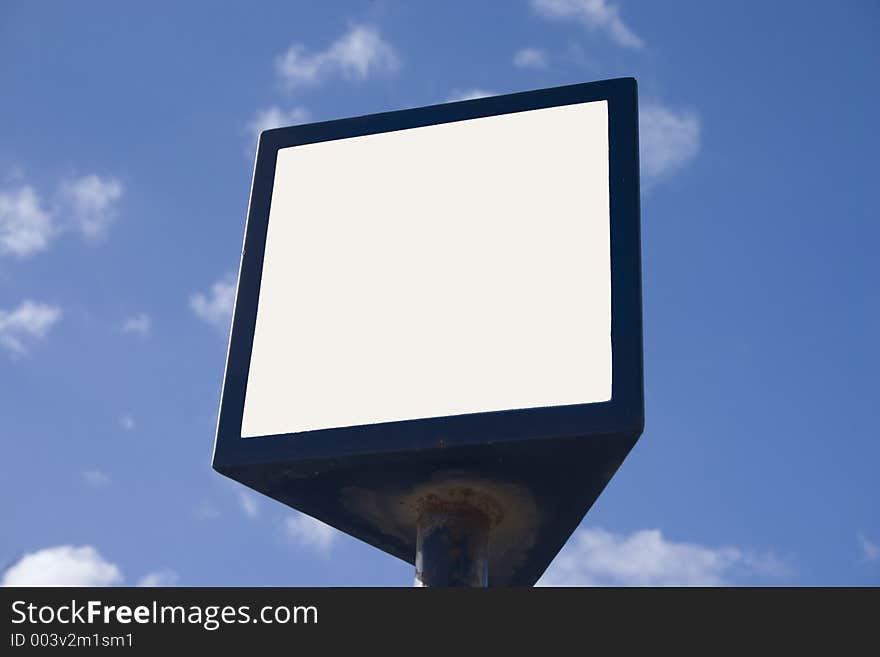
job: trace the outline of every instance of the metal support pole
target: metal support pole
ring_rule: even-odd
[[[415,586],[420,587],[486,587],[488,583],[488,552],[490,519],[482,510],[457,505],[438,505],[424,510],[418,519]]]

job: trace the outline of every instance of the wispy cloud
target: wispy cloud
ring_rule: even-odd
[[[125,318],[122,324],[122,332],[135,334],[141,337],[145,337],[150,334],[152,324],[151,317],[145,313],[139,313],[132,316]]]
[[[642,179],[648,188],[678,171],[697,155],[700,149],[701,137],[701,124],[697,115],[692,111],[678,110],[656,103],[646,103],[640,110],[640,164]]]
[[[110,482],[110,477],[104,472],[97,470],[89,470],[82,473],[82,479],[85,484],[86,485],[91,488],[98,489],[106,487]]]
[[[116,219],[117,211],[116,206],[123,193],[123,185],[117,179],[90,174],[67,182],[62,185],[62,196],[68,205],[70,214],[75,226],[87,240],[94,241],[104,236],[112,222]]]
[[[259,507],[257,501],[252,494],[244,490],[237,490],[239,504],[242,510],[247,517],[252,519],[257,517],[259,514]]]
[[[338,536],[338,532],[331,527],[307,515],[295,511],[293,515],[289,516],[285,519],[284,526],[285,535],[290,540],[301,547],[314,552],[325,557],[329,553]]]
[[[544,586],[719,586],[733,583],[737,577],[750,576],[786,577],[792,574],[787,565],[770,553],[762,554],[751,553],[735,547],[712,548],[692,543],[680,543],[667,540],[660,530],[641,530],[628,535],[619,535],[600,529],[584,529],[577,532],[558,556],[540,582]]]
[[[247,131],[255,143],[261,132],[265,130],[281,127],[299,124],[308,121],[309,113],[304,107],[295,107],[288,109],[283,109],[276,104],[257,113],[255,117],[247,124]]]
[[[116,219],[118,202],[123,194],[123,185],[117,179],[90,174],[64,182],[48,204],[35,190],[33,186],[26,184],[0,189],[0,255],[10,254],[21,257],[29,256],[47,249],[54,238],[67,230],[75,229],[88,241],[96,241],[105,235],[110,224]]]
[[[53,325],[61,318],[62,312],[57,306],[25,300],[16,309],[8,311],[0,309],[0,347],[5,348],[13,358],[27,355],[29,344],[45,337]]]
[[[31,553],[27,553],[6,570],[2,576],[2,586],[109,586],[121,583],[123,578],[118,566],[104,559],[94,547],[63,545],[44,549]]]
[[[277,72],[288,89],[318,83],[329,77],[338,76],[348,80],[364,80],[373,74],[392,73],[400,68],[400,59],[394,48],[382,37],[376,28],[365,25],[355,25],[345,34],[322,51],[312,53],[303,45],[298,43],[292,44],[276,61]]]
[[[513,63],[517,68],[532,69],[543,69],[547,67],[548,63],[548,58],[545,52],[537,48],[528,47],[519,50],[514,54]]]
[[[51,213],[45,208],[42,200],[31,186],[24,185],[19,187],[0,191],[0,254],[10,254],[21,257],[28,256],[46,249],[56,231]]]
[[[123,415],[120,419],[120,425],[122,429],[129,432],[135,430],[136,424],[134,418],[130,415]]]
[[[859,531],[857,537],[864,561],[868,562],[872,562],[880,560],[880,544],[872,541],[865,535]]]
[[[197,317],[218,328],[228,329],[234,304],[235,290],[234,284],[227,279],[223,279],[214,283],[207,293],[194,293],[190,298],[190,307]]]
[[[611,39],[620,46],[637,50],[644,47],[644,41],[622,20],[618,7],[604,0],[531,0],[531,5],[536,12],[544,18],[552,20],[575,20],[580,22],[590,30],[603,32]]]
[[[447,97],[446,102],[452,102],[482,98],[494,95],[494,92],[479,88],[473,88],[466,90],[455,90]]]
[[[179,581],[179,576],[177,572],[171,569],[164,568],[148,573],[139,579],[137,583],[137,587],[172,587],[177,585]]]

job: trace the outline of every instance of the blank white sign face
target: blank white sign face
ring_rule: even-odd
[[[257,316],[241,434],[248,437],[479,412],[610,401],[612,384],[609,185],[607,101],[597,101],[287,148],[278,152]]]

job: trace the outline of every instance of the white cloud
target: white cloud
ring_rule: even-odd
[[[515,66],[521,68],[542,69],[547,67],[547,56],[542,50],[532,47],[529,47],[518,50],[514,55],[513,62]]]
[[[130,415],[125,415],[120,418],[120,425],[124,431],[134,431],[136,424],[134,418]]]
[[[55,233],[52,217],[49,211],[43,208],[41,200],[32,187],[22,186],[15,189],[0,191],[0,254],[11,254],[24,257],[46,249]]]
[[[265,130],[308,122],[309,114],[305,108],[299,107],[295,107],[285,110],[276,105],[259,112],[247,125],[247,130],[255,142],[257,141],[261,132]]]
[[[649,103],[640,108],[640,164],[642,180],[648,188],[679,170],[699,153],[701,139],[701,125],[697,115],[689,111],[678,111],[656,103]]]
[[[641,530],[627,536],[615,534],[601,529],[584,529],[578,531],[556,558],[540,581],[540,585],[555,586],[716,586],[731,584],[737,575],[765,575],[773,577],[783,577],[790,574],[787,566],[771,554],[756,555],[734,547],[711,548],[691,543],[678,543],[666,540],[660,530]]]
[[[176,571],[166,568],[148,573],[138,580],[137,587],[172,587],[177,585],[180,577]]]
[[[609,3],[605,0],[532,0],[531,5],[538,14],[547,19],[560,20],[578,20],[591,30],[602,30],[615,42],[621,46],[634,49],[640,49],[644,47],[644,41],[630,29],[621,18],[617,6]]]
[[[26,256],[46,249],[51,241],[65,226],[58,226],[54,216],[63,215],[87,240],[95,240],[103,236],[116,216],[116,206],[123,193],[123,186],[118,180],[92,174],[65,182],[61,187],[58,196],[59,203],[54,205],[53,210],[46,209],[41,199],[31,186],[25,185],[0,192],[0,254],[13,254],[19,256]]]
[[[862,551],[864,561],[871,562],[880,560],[880,545],[868,539],[868,537],[859,532],[857,537]]]
[[[118,584],[122,581],[122,574],[116,565],[105,560],[94,547],[62,545],[26,554],[4,572],[2,578],[2,586],[108,586]]]
[[[196,293],[191,296],[190,301],[191,308],[198,317],[210,324],[222,329],[228,328],[235,300],[235,285],[225,278],[214,283],[208,293]]]
[[[392,73],[400,68],[400,60],[394,49],[379,33],[375,28],[357,24],[325,50],[311,54],[303,44],[294,44],[278,58],[276,64],[278,73],[288,88],[317,83],[330,76],[337,75],[349,80],[363,80],[375,73]]]
[[[255,498],[248,492],[243,490],[239,490],[238,495],[239,503],[246,516],[253,519],[259,515],[259,507]]]
[[[83,482],[89,487],[97,489],[105,487],[110,481],[110,477],[103,472],[96,470],[90,470],[82,473]]]
[[[28,353],[27,343],[44,338],[50,329],[61,318],[62,312],[58,307],[26,300],[15,309],[10,311],[0,310],[0,346],[6,349],[13,357],[22,356]]]
[[[315,552],[323,556],[328,554],[339,534],[336,530],[322,522],[302,513],[295,512],[295,514],[286,518],[284,525],[285,534],[291,541],[304,548]]]
[[[136,334],[142,337],[145,337],[150,334],[152,321],[150,316],[145,313],[139,313],[125,319],[122,324],[122,331],[126,333],[131,333]]]
[[[494,95],[494,92],[479,88],[475,88],[463,91],[457,90],[453,91],[447,99],[446,102],[454,102],[482,98]]]
[[[89,240],[95,240],[104,236],[109,226],[116,219],[116,205],[123,193],[123,186],[118,180],[111,178],[102,178],[94,173],[65,183],[62,187],[62,196],[69,205],[71,215],[75,225],[84,237]]]

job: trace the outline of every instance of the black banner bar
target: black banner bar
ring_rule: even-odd
[[[139,654],[189,650],[253,653],[266,648],[291,654],[335,654],[353,650],[371,655],[447,650],[463,655],[473,654],[479,645],[494,652],[511,649],[517,655],[528,645],[543,654],[585,654],[602,647],[616,650],[690,646],[712,650],[725,647],[760,651],[805,645],[815,649],[824,645],[841,655],[841,648],[876,646],[877,611],[880,607],[880,589],[378,589],[356,588],[2,588],[3,621],[0,654],[15,655],[38,650],[112,651]]]

